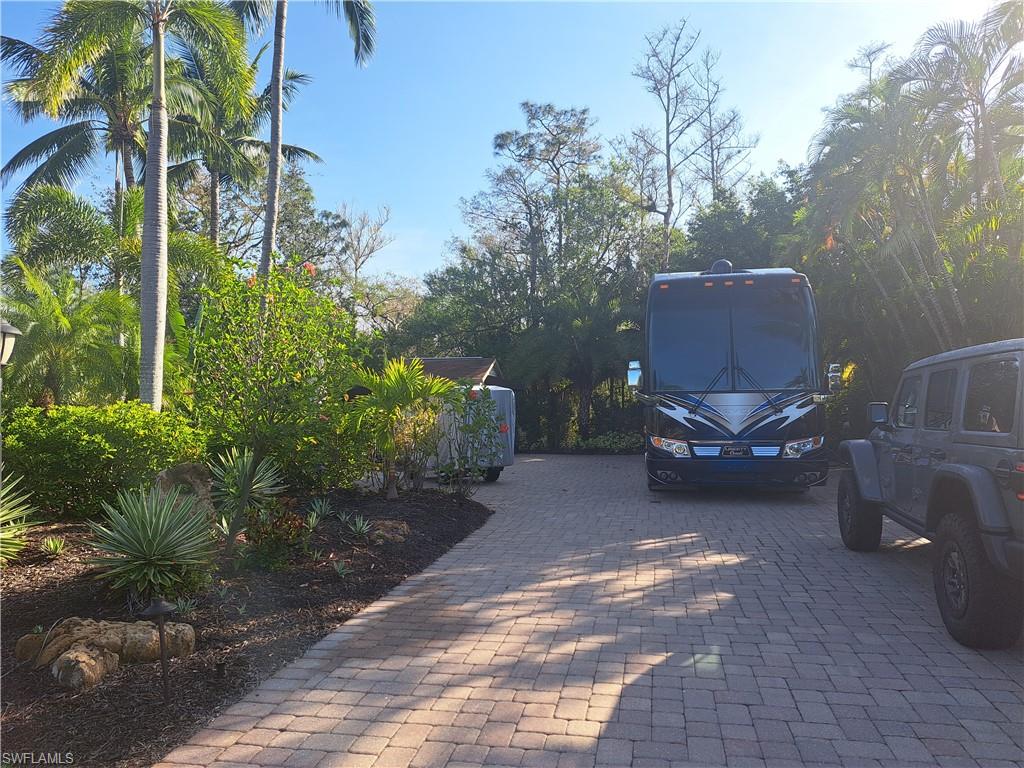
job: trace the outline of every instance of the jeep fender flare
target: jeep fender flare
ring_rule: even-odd
[[[840,446],[840,456],[842,461],[850,466],[853,472],[861,498],[865,501],[875,503],[882,502],[882,492],[874,448],[870,440],[860,439],[841,441]]]
[[[967,490],[972,504],[976,523],[980,532],[986,534],[1005,535],[1011,533],[1011,528],[1000,490],[994,476],[983,467],[971,465],[953,464],[943,464],[936,469],[928,493],[928,514],[927,527],[930,532],[934,532],[939,522],[933,516],[933,511],[936,500],[942,497],[941,486],[952,481]]]

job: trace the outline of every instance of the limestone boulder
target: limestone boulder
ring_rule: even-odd
[[[72,617],[53,628],[49,633],[35,633],[23,636],[16,642],[15,657],[23,661],[34,661],[37,668],[49,665],[53,675],[61,685],[74,688],[89,687],[123,664],[154,662],[160,658],[159,632],[155,623],[147,621],[130,622],[102,621]],[[164,625],[168,657],[183,657],[193,653],[195,645],[195,632],[192,626],[184,623],[169,622]]]
[[[105,649],[82,645],[74,645],[56,658],[51,666],[51,673],[61,686],[77,690],[92,687],[101,681],[106,675],[116,671],[119,667],[119,656]]]
[[[405,521],[384,520],[375,522],[372,534],[371,534],[374,541],[379,544],[386,542],[399,543],[404,542],[412,532],[409,526]]]
[[[212,477],[210,471],[205,465],[197,463],[182,463],[163,470],[156,476],[155,483],[165,493],[175,488],[183,489],[197,498],[193,509],[196,513],[213,514],[214,510],[212,494]]]

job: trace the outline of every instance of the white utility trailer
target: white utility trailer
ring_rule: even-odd
[[[470,388],[484,398],[489,396],[495,405],[495,414],[499,429],[494,436],[494,451],[488,451],[487,457],[481,459],[480,464],[486,482],[496,482],[504,468],[514,463],[516,420],[515,395],[513,390],[505,387],[476,385]],[[443,431],[452,437],[442,438],[438,451],[438,465],[443,466],[450,461],[451,443],[458,440],[458,425],[452,412],[446,409],[441,413],[440,420]]]

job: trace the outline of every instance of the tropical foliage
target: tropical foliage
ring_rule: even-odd
[[[30,494],[26,491],[19,489],[20,478],[8,476],[0,463],[0,516],[0,567],[16,558],[25,545],[26,535],[33,524],[29,518],[35,510],[30,501]]]
[[[165,494],[156,488],[148,490],[120,491],[115,504],[104,503],[104,517],[99,521],[87,523],[94,537],[93,545],[102,553],[89,561],[99,569],[98,577],[109,581],[113,588],[127,591],[132,598],[141,602],[156,596],[177,597],[194,592],[206,582],[212,565],[213,544],[208,521],[203,515],[194,513],[194,497],[179,494],[176,489]]]
[[[425,374],[421,360],[407,360],[395,358],[389,361],[380,372],[363,368],[359,371],[358,382],[366,393],[357,395],[348,417],[356,428],[370,435],[379,470],[388,499],[397,499],[401,456],[422,448],[421,442],[426,439],[424,432],[431,430],[448,396],[454,389],[454,382]]]

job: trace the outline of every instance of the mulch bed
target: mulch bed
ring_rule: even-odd
[[[404,542],[376,541],[355,537],[334,517],[318,526],[309,550],[322,553],[318,561],[298,555],[282,570],[221,569],[208,592],[199,597],[194,612],[185,618],[197,631],[196,652],[188,658],[171,660],[171,703],[163,705],[159,663],[125,666],[92,689],[76,693],[59,688],[47,669],[34,670],[13,658],[17,637],[72,615],[99,619],[132,620],[123,601],[110,594],[85,563],[91,552],[85,525],[60,522],[37,527],[17,561],[2,570],[2,623],[0,631],[3,752],[73,753],[74,765],[110,768],[148,765],[179,744],[219,712],[358,611],[431,562],[484,523],[491,512],[477,502],[457,500],[436,492],[405,493],[396,503],[375,496],[339,491],[330,496],[334,508],[375,521],[404,521],[411,530]],[[45,556],[40,543],[45,536],[65,536],[68,546],[58,558]],[[352,573],[341,578],[332,565],[339,559],[351,565]]]

